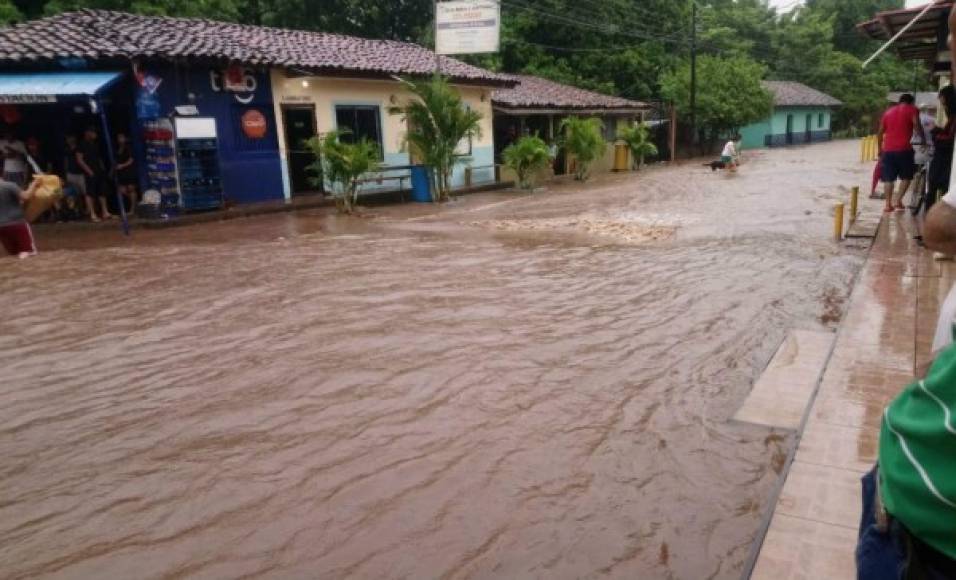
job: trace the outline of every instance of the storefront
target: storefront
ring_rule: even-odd
[[[318,190],[305,167],[313,161],[301,143],[313,135],[348,127],[354,136],[374,139],[380,146],[384,165],[407,168],[411,160],[403,144],[405,131],[400,116],[390,115],[387,110],[410,96],[396,77],[427,78],[435,72],[436,55],[415,44],[185,18],[149,16],[101,10],[86,10],[66,13],[4,29],[0,35],[0,67],[21,73],[88,72],[107,70],[124,73],[118,83],[99,99],[110,125],[109,138],[122,131],[132,138],[139,190],[148,199],[161,199],[160,207],[170,212],[213,209],[234,204],[288,200],[294,194]],[[442,71],[460,91],[467,106],[482,112],[482,136],[461,144],[461,160],[454,172],[455,187],[494,180],[491,91],[516,84],[508,78],[449,58],[442,58]],[[52,156],[62,159],[64,135],[81,129],[97,113],[82,103],[64,109],[63,115],[20,115],[18,133],[37,132],[46,136]],[[365,190],[394,188],[387,179],[395,170],[369,177]]]
[[[29,172],[38,171],[64,175],[67,157],[66,138],[71,136],[80,140],[85,132],[92,129],[99,135],[98,143],[108,168],[115,165],[114,137],[119,133],[129,134],[131,120],[129,114],[131,100],[129,90],[123,90],[126,80],[123,71],[53,71],[33,73],[9,73],[0,75],[0,116],[3,132],[10,134],[15,142],[25,143],[30,164]],[[108,205],[111,211],[121,215],[126,228],[124,204],[118,196],[110,196]]]
[[[307,168],[314,160],[309,150],[303,146],[303,140],[335,130],[346,130],[351,138],[367,139],[378,145],[386,171],[382,171],[381,182],[374,181],[365,185],[366,191],[399,189],[399,177],[409,174],[407,170],[388,171],[387,168],[406,167],[413,162],[404,142],[407,128],[401,115],[390,115],[389,108],[406,102],[412,95],[399,81],[352,78],[335,78],[294,74],[277,69],[272,72],[272,87],[275,97],[276,116],[280,119],[279,144],[286,180],[284,190],[289,197],[311,193],[320,188]],[[466,107],[479,112],[482,116],[480,136],[460,144],[459,150],[461,162],[456,165],[452,177],[452,187],[457,188],[495,181],[491,98],[492,86],[456,85],[455,89],[459,92]]]
[[[215,159],[208,159],[204,171],[193,180],[205,180],[211,193],[215,180],[220,180],[223,202],[227,205],[280,200],[284,199],[270,81],[267,71],[241,66],[205,66],[195,63],[176,65],[161,63],[134,63],[132,76],[136,79],[135,114],[140,133],[137,142],[138,156],[142,161],[141,181],[144,188],[165,189],[173,175],[163,175],[175,163],[179,189],[186,195],[191,182],[183,167],[205,151],[216,151]],[[183,152],[184,139],[195,140],[197,146]],[[161,137],[170,136],[172,152],[164,148]],[[199,205],[209,200],[197,193]],[[201,132],[204,119],[209,130]],[[218,162],[218,168],[212,167],[213,162]],[[170,157],[161,153],[174,153]]]

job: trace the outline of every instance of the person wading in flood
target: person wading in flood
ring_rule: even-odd
[[[31,228],[26,220],[22,205],[31,198],[39,185],[39,181],[33,181],[29,188],[25,191],[16,183],[0,178],[0,242],[9,255],[24,258],[31,256],[37,253]]]
[[[914,177],[916,168],[915,157],[912,141],[915,135],[920,146],[925,148],[927,144],[926,137],[922,130],[919,111],[915,105],[915,98],[910,94],[903,94],[900,98],[899,103],[886,111],[881,119],[878,140],[881,165],[881,178],[884,184],[886,199],[885,212],[891,212],[895,209],[901,211],[905,209],[902,202]],[[894,204],[895,184],[898,179],[900,183],[899,200]]]
[[[741,139],[740,135],[735,134],[724,146],[721,157],[721,161],[724,165],[725,168],[732,172],[736,172],[739,162],[739,155],[737,143]]]

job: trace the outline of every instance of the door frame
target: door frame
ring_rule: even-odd
[[[317,111],[315,103],[292,103],[286,104],[280,104],[281,121],[283,128],[284,143],[286,152],[286,170],[288,174],[290,193],[292,196],[301,195],[307,195],[310,193],[325,193],[324,184],[320,184],[318,188],[305,191],[296,192],[292,180],[292,169],[290,159],[293,149],[290,142],[290,136],[287,130],[287,112],[291,110],[303,110],[311,112],[313,129],[313,135],[318,137],[318,126]]]
[[[806,118],[806,125],[805,130],[807,143],[812,143],[813,127],[813,122],[816,116],[811,113],[807,113]]]

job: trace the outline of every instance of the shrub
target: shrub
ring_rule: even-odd
[[[543,140],[536,136],[525,136],[507,147],[502,154],[505,164],[517,174],[519,187],[534,191],[536,173],[546,167],[550,161],[549,148]]]

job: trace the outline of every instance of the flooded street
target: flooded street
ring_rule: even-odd
[[[832,204],[847,199],[848,187],[868,182],[855,142],[754,153],[737,176],[718,175],[697,164],[557,185],[530,196],[508,192],[468,196],[445,206],[409,205],[368,209],[363,217],[343,218],[322,210],[140,232],[126,243],[113,232],[40,232],[41,256],[0,262],[0,369],[0,578],[613,578],[738,579],[773,486],[794,438],[786,432],[730,421],[789,330],[834,328],[864,251],[832,243]]]

